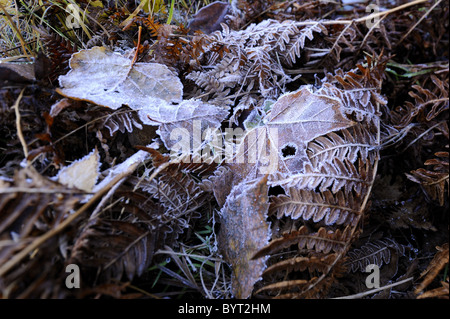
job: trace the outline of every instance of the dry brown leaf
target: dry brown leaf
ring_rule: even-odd
[[[220,24],[224,22],[225,17],[229,9],[229,4],[226,2],[216,1],[204,7],[198,11],[188,25],[189,31],[195,31],[199,30],[207,34],[221,29]]]

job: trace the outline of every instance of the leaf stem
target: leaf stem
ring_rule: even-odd
[[[131,64],[131,68],[132,68],[136,61],[138,56],[140,43],[141,40],[142,26],[139,26],[138,31],[138,39],[136,47],[136,51],[132,61]]]

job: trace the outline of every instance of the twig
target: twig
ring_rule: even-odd
[[[136,47],[136,51],[132,61],[131,64],[131,68],[134,65],[137,59],[139,51],[140,41],[141,43],[141,38],[142,26],[139,26],[138,31],[138,39]]]
[[[400,285],[409,281],[413,280],[413,277],[410,277],[408,278],[392,284],[386,285],[382,287],[374,289],[364,292],[352,295],[345,296],[341,297],[333,298],[331,299],[358,299],[371,294],[387,289]]]
[[[122,31],[125,31],[128,27],[133,21],[134,18],[145,5],[147,4],[148,0],[143,0],[136,8],[128,17],[128,18],[123,21],[123,22],[118,26],[122,28]]]
[[[395,12],[417,4],[423,3],[429,1],[427,0],[416,0],[411,2],[410,2],[388,10],[386,11],[375,13],[372,14],[368,16],[360,18],[355,20],[355,22],[361,22],[365,21]]]
[[[346,24],[357,23],[362,22],[383,16],[387,15],[406,8],[412,6],[429,1],[427,0],[415,0],[385,11],[380,12],[371,14],[357,19],[349,20],[331,20],[321,21],[322,26],[323,25],[327,25]],[[312,25],[318,24],[317,23],[317,21],[304,21],[296,23],[297,26]]]
[[[410,28],[406,34],[404,34],[397,44],[397,45],[399,44],[413,31],[422,21],[437,5],[441,3],[442,0],[438,0],[434,5],[430,7],[424,15]]]
[[[23,134],[21,126],[21,118],[19,109],[19,105],[21,100],[23,96],[23,94],[26,88],[23,88],[20,93],[16,101],[13,106],[14,110],[15,110],[17,134],[22,146],[25,158],[27,159],[28,157],[28,151],[26,142],[24,137]]]

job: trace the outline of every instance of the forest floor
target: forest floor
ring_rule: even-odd
[[[449,4],[448,0],[361,0],[249,1],[141,0],[0,0],[0,298],[21,298],[369,298],[390,299],[448,298],[449,222]],[[247,163],[229,161],[226,151],[243,150]]]

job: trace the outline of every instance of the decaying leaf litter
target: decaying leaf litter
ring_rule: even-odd
[[[448,1],[378,2],[376,7],[366,1],[279,1],[181,2],[172,7],[162,1],[74,1],[84,15],[74,27],[73,12],[51,1],[39,7],[25,2],[2,2],[1,79],[2,160],[0,186],[0,285],[3,298],[156,298],[167,297],[234,298],[448,298]],[[67,289],[65,267],[70,264],[80,265],[81,289]],[[365,285],[367,264],[380,266],[380,289],[371,291]]]

